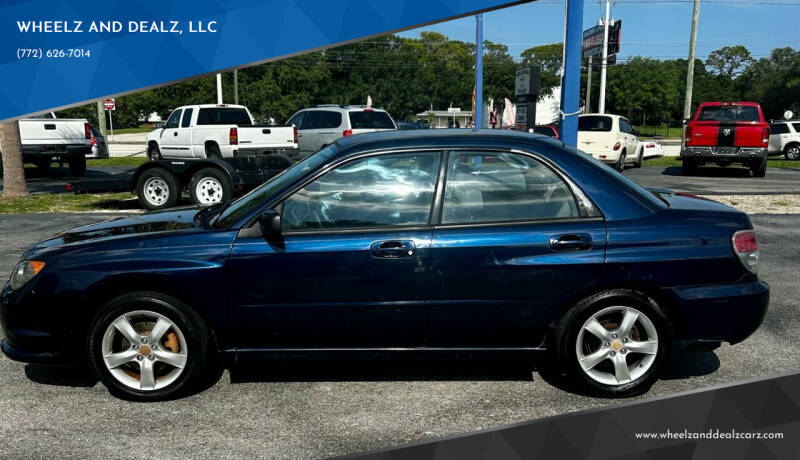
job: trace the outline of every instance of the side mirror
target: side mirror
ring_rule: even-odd
[[[259,218],[259,225],[263,236],[269,240],[273,240],[280,239],[282,232],[282,226],[280,213],[274,209],[270,209],[262,212]]]
[[[157,122],[155,126],[157,130],[158,129],[163,129],[165,125],[165,122],[161,121],[163,122]]]
[[[692,119],[688,118],[683,118],[682,120],[682,124],[685,125]]]

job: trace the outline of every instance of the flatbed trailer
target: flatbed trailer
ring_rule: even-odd
[[[67,191],[71,191],[77,194],[131,191],[136,194],[141,205],[148,210],[156,210],[168,208],[177,205],[185,190],[194,204],[208,205],[229,200],[265,182],[290,166],[294,163],[285,156],[277,154],[267,155],[252,155],[221,159],[188,159],[152,160],[141,165],[134,171],[128,171],[101,178],[86,179],[66,184]]]

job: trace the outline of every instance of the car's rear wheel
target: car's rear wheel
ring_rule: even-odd
[[[113,300],[105,306],[91,327],[89,341],[90,360],[98,376],[111,393],[126,399],[149,401],[168,399],[184,395],[200,383],[208,364],[215,364],[211,337],[199,316],[187,306],[178,300],[164,295],[148,292],[139,292],[124,295]]]
[[[41,159],[36,161],[35,164],[38,169],[42,171],[42,173],[48,174],[49,173],[51,169],[52,159],[48,158],[46,159]]]
[[[639,153],[634,164],[634,168],[641,168],[643,159],[643,147],[639,149]]]
[[[625,397],[645,393],[657,379],[661,366],[665,358],[669,336],[666,318],[655,301],[639,293],[628,290],[611,290],[593,296],[583,301],[567,313],[557,327],[555,336],[558,362],[562,363],[564,373],[583,389],[592,394],[610,397]]]
[[[232,190],[231,181],[225,173],[215,168],[203,168],[193,175],[189,187],[189,193],[193,202],[202,205],[209,205],[230,200],[232,195]]]
[[[684,158],[682,161],[681,171],[683,176],[689,176],[693,175],[697,173],[697,165],[694,161],[687,158]]]
[[[795,161],[800,159],[800,144],[796,143],[793,143],[786,146],[784,150],[784,155],[787,160]]]
[[[68,159],[68,163],[69,169],[71,176],[77,177],[81,177],[85,175],[87,164],[86,157],[82,154],[78,155],[75,155]]]
[[[763,159],[757,161],[750,166],[752,173],[753,177],[765,177],[767,166],[767,156],[765,155]]]
[[[621,153],[617,163],[616,163],[615,167],[619,172],[623,172],[625,168],[626,155],[626,151],[624,149]]]

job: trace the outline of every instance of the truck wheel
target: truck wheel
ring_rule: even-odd
[[[205,168],[200,170],[192,176],[189,186],[189,193],[192,200],[195,204],[204,205],[209,205],[230,200],[232,195],[232,189],[231,182],[225,173],[215,168]]]
[[[85,175],[86,167],[86,160],[85,156],[81,154],[71,157],[68,162],[70,173],[73,176],[77,177],[81,177]]]
[[[170,172],[161,168],[152,168],[142,173],[137,182],[136,192],[139,201],[142,206],[149,210],[160,210],[174,206],[178,201],[180,189],[178,179]]]
[[[207,158],[212,159],[222,159],[221,150],[220,152],[219,146],[215,144],[212,144],[208,146],[206,150],[206,154]]]
[[[750,166],[752,173],[753,177],[765,177],[766,170],[767,166],[767,158],[766,154],[762,160],[758,160]]]
[[[786,146],[784,150],[784,155],[787,160],[795,161],[800,159],[800,144],[793,143]]]
[[[696,174],[697,170],[697,166],[694,161],[687,158],[682,159],[682,164],[681,171],[683,176],[690,176]]]
[[[150,145],[147,152],[147,155],[150,161],[163,160],[163,157],[157,144],[156,145],[155,143]]]

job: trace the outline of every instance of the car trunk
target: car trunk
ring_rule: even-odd
[[[612,150],[614,137],[612,132],[592,131],[578,131],[578,141],[577,145],[578,149],[590,154],[607,153]]]

